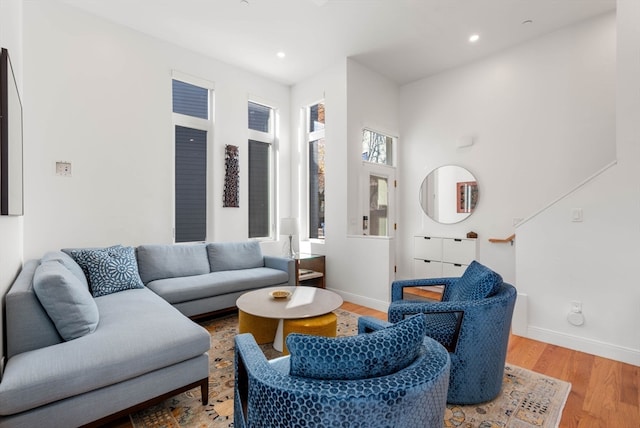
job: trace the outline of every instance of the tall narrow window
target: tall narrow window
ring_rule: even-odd
[[[324,103],[322,102],[308,107],[308,132],[307,136],[308,146],[308,208],[309,238],[324,239],[325,235],[325,112]]]
[[[248,154],[249,169],[248,190],[249,238],[270,238],[273,234],[273,183],[272,170],[273,144],[275,140],[274,123],[274,108],[249,101],[248,106],[248,125],[249,129]]]
[[[207,132],[202,130],[179,126],[175,126],[175,178],[176,242],[204,241],[206,237],[206,172]]]
[[[362,163],[363,177],[362,181],[365,186],[362,190],[364,203],[362,215],[363,219],[362,234],[376,236],[392,236],[394,228],[393,217],[393,203],[395,196],[395,168],[393,164],[393,150],[397,138],[367,129],[363,129],[362,136]]]
[[[178,78],[174,75],[172,82],[172,91],[175,157],[175,212],[174,235],[175,242],[205,241],[207,238],[207,139],[212,127],[210,99],[212,87],[198,83],[192,83]]]

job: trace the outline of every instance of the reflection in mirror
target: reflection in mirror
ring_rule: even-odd
[[[435,169],[427,175],[420,188],[419,201],[423,210],[430,218],[439,223],[446,224],[457,223],[464,220],[472,214],[478,202],[478,186],[476,178],[469,171],[462,167],[453,165],[447,165]]]

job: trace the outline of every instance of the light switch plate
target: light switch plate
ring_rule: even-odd
[[[583,212],[581,208],[573,208],[572,211],[572,221],[575,222],[582,222],[583,220]]]
[[[56,175],[60,176],[71,177],[71,162],[61,161],[57,161],[56,164],[55,171]]]

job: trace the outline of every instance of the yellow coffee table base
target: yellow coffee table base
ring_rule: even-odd
[[[290,319],[281,320],[261,317],[251,315],[239,310],[239,333],[252,333],[257,343],[261,344],[273,342],[275,349],[282,352],[287,356],[288,352],[285,340],[289,333],[298,333],[329,337],[335,337],[337,333],[337,318],[336,314],[332,312],[322,315],[308,318]]]
[[[286,337],[291,333],[299,333],[320,336],[331,337],[335,337],[337,333],[337,317],[335,313],[331,312],[330,313],[314,317],[297,319],[287,319],[283,320],[282,348],[278,350],[281,350],[285,356],[289,354],[288,350],[286,347]],[[278,349],[276,346],[276,342],[274,340],[274,348]]]
[[[263,317],[255,316],[239,310],[238,312],[239,316],[239,333],[251,333],[258,344],[272,343],[275,336],[279,321],[278,319],[267,318]]]

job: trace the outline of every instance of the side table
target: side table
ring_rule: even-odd
[[[295,272],[297,280],[297,285],[313,286],[325,289],[325,278],[326,274],[325,267],[325,255],[307,254],[301,253],[303,254],[298,254],[294,257],[295,265]]]

